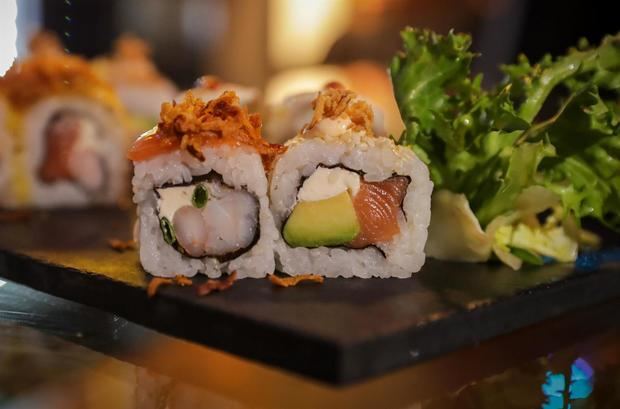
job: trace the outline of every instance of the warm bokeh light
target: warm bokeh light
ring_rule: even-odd
[[[311,1],[303,0],[269,0],[269,14],[268,47],[270,62],[274,68],[279,68],[315,64],[320,62],[324,59],[333,43],[347,30],[353,13],[353,8],[350,0],[315,0]]]

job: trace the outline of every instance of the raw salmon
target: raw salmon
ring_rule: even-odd
[[[128,159],[135,161],[141,161],[150,159],[156,156],[174,151],[180,147],[180,140],[175,138],[168,138],[162,137],[158,134],[155,134],[137,139],[130,148],[128,154]]]
[[[362,248],[366,246],[388,241],[400,232],[398,221],[398,214],[401,210],[401,205],[407,191],[409,179],[402,176],[395,176],[379,182],[370,182],[362,181],[359,191],[353,199],[353,203],[361,229],[359,234],[348,246],[355,248]]]

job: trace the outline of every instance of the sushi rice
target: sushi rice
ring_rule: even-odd
[[[3,192],[3,206],[12,208],[25,207],[82,207],[88,205],[115,204],[127,193],[128,179],[125,154],[128,143],[125,131],[125,114],[112,87],[98,76],[88,62],[79,56],[66,54],[55,39],[43,33],[29,56],[16,61],[0,80],[0,94],[5,102],[3,128],[9,136],[2,145],[3,155],[10,157],[10,164],[3,160],[5,166],[10,167],[11,174],[7,181],[8,167],[0,171],[7,183]]]
[[[232,92],[225,92],[218,98],[208,103],[190,94],[180,103],[167,103],[163,105],[158,126],[137,140],[130,150],[129,156],[134,162],[133,192],[139,219],[138,235],[141,263],[145,270],[155,276],[170,277],[178,275],[190,277],[198,273],[214,278],[235,272],[237,278],[253,277],[260,278],[273,273],[275,268],[273,245],[278,236],[269,207],[265,158],[269,157],[272,147],[260,137],[260,122],[258,116],[248,114],[247,109],[240,106],[238,97]],[[203,193],[199,204],[196,194],[199,190]],[[161,150],[153,149],[153,144],[165,147]],[[165,150],[171,144],[175,144],[172,149]]]
[[[10,207],[33,205],[43,207],[76,207],[95,204],[115,204],[126,191],[128,164],[125,155],[127,140],[124,129],[119,123],[118,117],[110,110],[95,101],[77,96],[54,96],[42,100],[30,108],[23,116],[22,135],[16,138],[28,148],[20,150],[23,156],[19,162],[24,163],[25,169],[16,169],[12,192],[7,203]],[[96,152],[102,163],[105,180],[103,189],[97,193],[89,192],[73,180],[62,180],[51,183],[44,182],[38,176],[39,169],[46,153],[47,128],[56,117],[68,112],[85,120],[93,126],[93,140],[88,142]]]
[[[430,217],[430,198],[433,186],[426,166],[410,149],[398,146],[389,138],[371,136],[364,131],[351,130],[349,117],[335,119],[324,119],[311,130],[306,130],[287,143],[287,151],[277,159],[270,183],[271,206],[277,227],[280,231],[296,203],[299,189],[304,179],[312,175],[320,165],[327,167],[340,166],[363,174],[366,181],[382,181],[395,175],[408,176],[410,180],[402,206],[405,215],[400,215],[398,221],[400,233],[390,241],[361,249],[322,246],[317,248],[291,247],[280,236],[276,244],[278,268],[292,276],[310,273],[323,275],[327,277],[392,277],[407,278],[420,269],[425,261],[424,249]]]
[[[134,201],[138,206],[140,254],[141,262],[145,270],[154,275],[164,277],[179,275],[191,277],[200,272],[212,278],[219,277],[222,272],[229,273],[237,271],[237,278],[253,277],[258,279],[274,272],[273,244],[278,235],[273,223],[273,218],[269,210],[267,194],[267,183],[260,155],[250,149],[222,146],[215,148],[204,148],[202,152],[206,160],[199,161],[184,151],[178,151],[159,156],[147,161],[136,162],[133,180],[134,192]],[[157,212],[157,200],[154,188],[169,184],[178,185],[191,182],[193,177],[208,174],[213,171],[222,176],[223,182],[227,185],[240,190],[246,190],[257,198],[259,203],[259,224],[260,236],[258,240],[248,251],[229,261],[220,262],[214,257],[192,258],[185,256],[164,241]]]

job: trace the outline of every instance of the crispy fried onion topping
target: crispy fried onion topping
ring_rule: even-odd
[[[151,53],[151,48],[144,40],[134,35],[125,33],[116,40],[114,44],[114,58],[127,60],[134,59],[139,60],[150,59]]]
[[[209,294],[215,291],[223,291],[228,289],[232,287],[237,276],[236,272],[232,272],[230,275],[223,279],[219,280],[209,279],[205,283],[201,284],[197,287],[197,294],[200,296],[204,296]]]
[[[57,35],[51,31],[47,31],[43,30],[36,33],[30,40],[28,45],[29,49],[32,54],[60,54],[64,53],[64,49],[62,44]]]
[[[331,84],[319,93],[313,104],[314,113],[311,121],[306,129],[309,130],[315,127],[321,120],[326,119],[348,118],[352,122],[351,129],[357,131],[364,131],[370,136],[375,135],[372,128],[373,120],[373,112],[369,104],[362,100],[360,100],[354,92],[343,88],[339,85]]]
[[[95,61],[95,65],[105,77],[115,84],[151,84],[168,83],[168,81],[158,70],[151,58],[151,48],[145,41],[140,38],[130,34],[124,34],[115,41],[114,47],[114,51],[111,58],[100,58]]]
[[[14,106],[20,109],[30,106],[43,98],[51,95],[66,94],[76,94],[95,99],[115,109],[120,108],[120,104],[113,89],[100,77],[96,73],[87,61],[79,57],[59,52],[51,52],[44,43],[49,40],[40,39],[41,44],[34,46],[40,50],[25,59],[15,62],[12,66],[0,80],[0,90]]]
[[[178,275],[173,278],[167,278],[155,277],[151,279],[148,285],[147,290],[147,294],[150,299],[155,296],[159,288],[163,285],[177,285],[182,287],[189,286],[193,284],[192,280],[187,277]]]
[[[122,240],[114,238],[110,238],[112,239],[108,239],[108,243],[109,247],[110,247],[118,252],[123,252],[129,250],[134,250],[137,248],[137,244],[135,240]]]
[[[287,277],[281,277],[271,273],[268,277],[272,284],[281,287],[288,287],[295,286],[301,282],[308,281],[317,283],[322,284],[324,281],[324,277],[314,274],[307,274],[295,276]]]
[[[261,138],[260,129],[262,125],[260,114],[248,114],[247,108],[240,106],[239,99],[233,91],[225,91],[221,96],[206,103],[189,92],[181,103],[164,103],[161,110],[157,133],[163,138],[178,138],[181,142],[181,147],[197,159],[203,161],[202,147],[206,145],[226,144],[236,146],[250,146],[257,150],[261,155],[265,164],[270,164],[274,156],[283,150],[283,146],[270,144]]]

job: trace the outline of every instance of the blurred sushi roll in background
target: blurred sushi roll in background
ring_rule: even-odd
[[[147,43],[134,35],[124,34],[115,41],[113,53],[110,57],[100,57],[92,61],[94,68],[102,77],[112,84],[117,92],[122,103],[129,113],[132,120],[132,127],[131,131],[137,137],[144,129],[148,129],[155,125],[163,102],[171,100],[178,92],[177,87],[158,70],[151,58],[151,50]]]
[[[10,177],[10,162],[12,157],[11,152],[11,139],[7,130],[7,115],[6,117],[7,111],[6,102],[2,99],[0,99],[0,205],[1,207],[6,200],[7,188]]]
[[[189,93],[182,102],[163,104],[158,126],[138,139],[129,150],[129,158],[134,161],[133,191],[139,219],[138,236],[141,263],[146,271],[156,276],[168,277],[178,275],[191,276],[201,272],[213,278],[225,273],[237,272],[237,278],[265,276],[274,272],[273,244],[278,235],[268,203],[268,185],[266,171],[279,148],[268,144],[260,135],[261,120],[257,113],[250,115],[234,92],[227,91],[217,98],[207,102]]]
[[[7,207],[37,207],[82,206],[94,204],[115,204],[125,192],[128,163],[125,157],[127,142],[124,112],[113,89],[95,73],[87,61],[79,57],[66,54],[55,37],[47,33],[40,33],[31,41],[31,55],[14,63],[0,80],[0,94],[6,103],[5,117],[3,130],[9,135],[10,145],[6,153],[10,156],[10,179],[4,194],[3,205]]]
[[[276,226],[282,233],[275,247],[280,270],[292,275],[312,273],[332,277],[409,277],[420,269],[425,260],[424,249],[430,217],[430,199],[433,186],[427,168],[410,149],[398,146],[389,138],[376,136],[373,125],[373,111],[367,103],[351,91],[340,88],[329,88],[320,92],[313,103],[314,111],[310,121],[297,136],[285,144],[287,150],[276,158],[270,182],[270,198]]]
[[[297,135],[297,132],[306,124],[310,122],[313,112],[312,107],[312,103],[317,96],[319,92],[304,92],[286,97],[280,104],[270,105],[267,109],[267,120],[265,124],[265,138],[272,143],[283,143]]]
[[[272,143],[283,143],[296,136],[299,130],[306,124],[310,122],[314,113],[312,105],[318,94],[318,91],[314,92],[305,92],[288,96],[279,104],[270,105],[267,110],[267,120],[265,126],[265,131],[266,139]],[[386,135],[383,118],[383,113],[380,107],[363,97],[359,97],[367,102],[372,108],[374,120],[372,126],[375,135],[382,136]],[[322,90],[333,88],[344,88],[339,82],[330,82]]]
[[[184,91],[176,98],[181,101],[190,92],[195,96],[206,102],[217,98],[225,91],[231,91],[235,93],[239,99],[240,105],[247,108],[249,111],[254,112],[258,111],[260,107],[260,92],[257,88],[228,82],[222,80],[215,76],[205,75],[196,80],[193,88]]]

